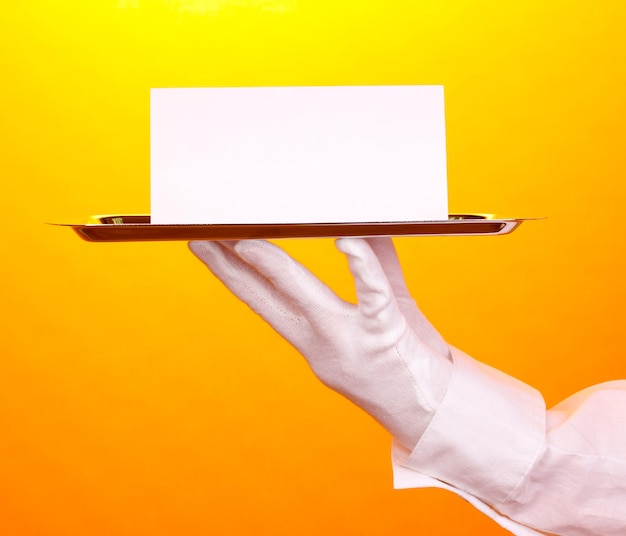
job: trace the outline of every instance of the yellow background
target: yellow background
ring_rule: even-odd
[[[42,222],[95,213],[149,213],[149,88],[155,86],[358,84],[445,84],[450,203],[452,212],[494,212],[508,216],[548,216],[547,220],[527,223],[508,237],[400,239],[397,244],[411,289],[429,317],[448,339],[471,354],[538,387],[551,405],[586,385],[624,376],[623,306],[626,297],[624,239],[626,81],[623,2],[614,1],[499,2],[272,0],[53,0],[4,1],[0,13],[0,149],[2,185],[2,355],[0,359],[0,533],[9,535],[334,534],[349,535],[505,533],[454,495],[434,490],[391,490],[388,436],[368,416],[319,384],[298,354],[220,286],[182,243],[92,244]],[[283,244],[344,296],[353,296],[345,262],[330,240],[300,240]]]

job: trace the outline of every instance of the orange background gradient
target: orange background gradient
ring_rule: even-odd
[[[3,3],[0,18],[0,132],[3,188],[2,347],[0,375],[0,533],[10,535],[123,535],[269,534],[274,535],[505,534],[503,530],[450,493],[434,490],[392,491],[388,434],[364,413],[318,383],[296,352],[226,291],[180,243],[91,244],[78,239],[71,231],[42,223],[100,213],[149,213],[149,87],[159,86],[382,84],[445,84],[450,203],[452,212],[493,212],[506,216],[548,216],[505,237],[403,238],[396,241],[410,287],[428,316],[451,343],[541,389],[550,405],[588,385],[624,376],[623,308],[626,301],[623,204],[626,199],[626,81],[624,31],[626,3],[614,1],[496,2],[273,0],[11,0]],[[329,240],[292,240],[282,244],[347,299],[354,295],[345,261]]]

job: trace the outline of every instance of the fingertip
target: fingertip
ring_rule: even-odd
[[[341,237],[343,238],[338,238],[335,242],[337,249],[341,252],[347,255],[362,256],[364,250],[363,248],[368,246],[363,238],[351,237]]]
[[[204,246],[205,246],[206,241],[201,241],[198,240],[194,241],[189,241],[188,243],[188,247],[193,253],[197,255],[202,252],[205,248]]]
[[[188,243],[188,247],[191,252],[198,258],[205,263],[216,256],[216,254],[221,252],[219,244],[215,242],[211,241],[192,241]]]
[[[264,246],[265,242],[262,240],[241,240],[234,244],[233,247],[234,251],[239,255],[244,258],[249,258],[254,257],[257,253],[261,251]]]

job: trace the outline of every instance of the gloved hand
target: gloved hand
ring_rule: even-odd
[[[336,241],[337,248],[347,255],[351,272],[355,280],[358,305],[344,301],[309,271],[272,243],[258,240],[231,242],[190,242],[190,248],[227,287],[264,319],[305,357],[314,372],[321,381],[359,406],[381,423],[402,445],[412,450],[430,421],[444,394],[452,373],[452,363],[448,346],[419,310],[408,292],[392,241],[388,238],[341,238]]]

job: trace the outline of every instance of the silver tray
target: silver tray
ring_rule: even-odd
[[[447,220],[439,221],[397,222],[312,223],[271,224],[150,224],[150,215],[107,215],[91,216],[85,224],[72,224],[54,223],[52,224],[71,228],[84,240],[95,242],[164,241],[191,240],[222,240],[300,238],[358,236],[447,236],[502,235],[510,233],[518,227],[527,218],[500,218],[487,214],[451,214]]]

